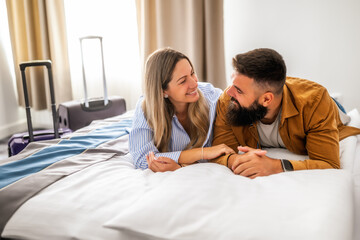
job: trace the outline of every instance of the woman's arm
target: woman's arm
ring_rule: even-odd
[[[148,168],[148,164],[146,160],[146,156],[149,152],[153,152],[158,157],[160,156],[169,158],[177,162],[181,151],[168,152],[164,153],[160,153],[154,144],[153,139],[153,133],[154,135],[152,128],[148,124],[146,120],[142,109],[142,105],[143,99],[141,98],[138,102],[136,108],[133,119],[132,129],[129,135],[129,150],[132,156],[135,167],[138,168],[144,169]]]
[[[179,157],[178,162],[178,163],[183,164],[190,164],[202,159],[206,160],[210,160],[218,157],[224,155],[235,153],[235,151],[226,145],[224,144],[221,144],[210,147],[200,148],[196,148],[182,151]]]

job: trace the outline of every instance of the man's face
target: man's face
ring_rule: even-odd
[[[242,126],[251,124],[264,118],[268,111],[268,109],[259,103],[259,96],[261,95],[258,88],[255,84],[253,79],[240,74],[235,71],[232,76],[233,85],[227,90],[227,94],[231,97],[231,102],[227,111],[226,118],[229,124],[235,126]]]

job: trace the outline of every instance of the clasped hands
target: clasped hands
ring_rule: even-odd
[[[243,152],[243,154],[234,154],[229,157],[228,162],[228,166],[235,174],[247,177],[253,179],[259,176],[266,176],[271,175],[277,173],[283,172],[281,161],[278,159],[274,159],[266,156],[267,151],[259,149],[255,149],[245,146],[246,147],[240,146],[238,148],[239,151]]]
[[[224,144],[215,145],[215,146],[200,148],[196,148],[182,151],[178,159],[179,163],[187,165],[191,164],[199,160],[203,159],[208,160],[213,159],[222,155],[226,155],[231,153],[235,153],[233,149]],[[148,168],[155,172],[173,171],[181,167],[181,166],[172,159],[165,157],[156,157],[153,152],[149,152],[146,158],[148,164]]]
[[[234,151],[225,145],[219,145],[207,148],[206,149],[205,157],[208,159],[225,154],[233,153],[228,160],[228,166],[235,174],[247,177],[253,179],[259,176],[266,176],[271,175],[277,173],[283,172],[281,161],[278,159],[274,159],[266,156],[266,151],[259,149],[255,149],[245,146],[246,147],[239,146],[238,150],[244,153],[242,154],[235,154]],[[173,171],[180,168],[182,167],[172,159],[165,157],[156,157],[152,151],[146,157],[149,169],[155,172]]]

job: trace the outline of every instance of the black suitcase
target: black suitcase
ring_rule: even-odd
[[[58,129],[58,127],[55,98],[52,73],[50,60],[36,60],[38,61],[25,62],[20,64],[20,67],[22,79],[27,120],[28,132],[19,133],[15,134],[9,139],[8,144],[8,151],[9,157],[17,154],[23,150],[30,142],[36,141],[47,140],[51,139],[58,138],[63,135],[72,132],[71,130],[66,128],[62,129]],[[26,68],[33,66],[45,66],[48,71],[51,102],[52,117],[53,123],[53,130],[41,130],[33,131],[29,102],[28,95],[26,80],[25,71]]]
[[[81,53],[82,61],[83,82],[84,86],[84,102],[78,101],[71,101],[60,104],[58,109],[59,117],[59,121],[60,127],[69,128],[73,131],[86,126],[90,124],[94,120],[102,119],[119,115],[126,111],[126,106],[124,98],[117,96],[108,97],[107,90],[104,65],[103,46],[102,41],[102,37],[98,36],[88,36],[80,38]],[[87,92],[86,81],[82,43],[84,39],[99,39],[101,48],[102,65],[104,96],[103,98],[96,98],[88,99]]]

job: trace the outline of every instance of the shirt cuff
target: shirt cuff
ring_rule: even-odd
[[[228,159],[232,154],[229,154],[222,156],[212,160],[210,161],[216,163],[223,165],[227,167]]]
[[[289,160],[291,163],[293,167],[294,172],[296,170],[305,170],[307,169],[305,163],[304,165],[303,161],[291,160]]]
[[[181,153],[181,151],[175,151],[177,152],[172,152],[156,153],[155,156],[158,157],[165,157],[169,158],[173,160],[177,163],[178,163],[178,160]]]

